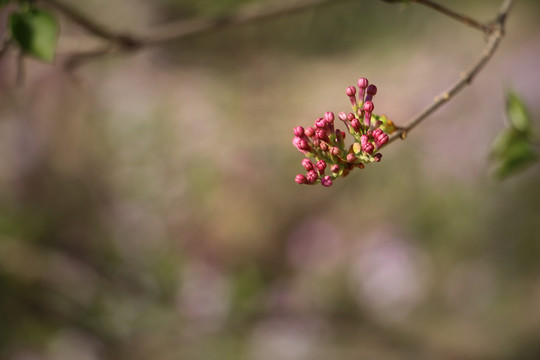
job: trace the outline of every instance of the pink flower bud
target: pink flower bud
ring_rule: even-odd
[[[369,82],[368,81],[366,78],[359,78],[358,80],[358,84],[359,88],[364,89],[367,87],[368,87]]]
[[[361,139],[361,144],[362,146],[369,142],[369,138],[368,135],[361,135],[360,141]]]
[[[347,86],[346,92],[347,96],[352,97],[354,97],[356,94],[356,88],[353,86],[349,86],[348,88]]]
[[[347,162],[352,163],[356,162],[357,158],[353,153],[349,153],[346,158]]]
[[[300,139],[297,144],[297,148],[301,151],[310,151],[311,149],[311,148],[307,142],[303,139]]]
[[[316,130],[315,135],[316,133],[316,138],[322,140],[327,140],[328,138],[327,134],[325,130],[321,128],[320,128]]]
[[[325,121],[330,124],[331,123],[334,121],[334,117],[335,118],[333,113],[331,112],[326,112],[324,118]]]
[[[373,105],[372,101],[366,101],[364,104],[364,109],[366,112],[367,114],[368,112],[371,113],[374,109],[374,103]]]
[[[299,175],[296,175],[295,182],[299,184],[304,184],[308,182],[307,178],[305,178],[307,177],[301,174],[297,174]]]
[[[301,163],[302,165],[306,170],[307,171],[313,170],[314,168],[314,166],[311,160],[304,158]]]
[[[338,116],[340,120],[345,121],[347,120],[347,114],[345,112],[342,112],[338,113]]]
[[[320,144],[320,149],[323,151],[327,151],[329,150],[329,146],[327,142],[321,141]]]
[[[368,86],[366,91],[368,95],[370,95],[374,96],[377,92],[377,87],[374,85],[372,84]]]
[[[360,127],[360,123],[358,119],[354,118],[351,122],[351,124],[352,128],[356,131],[359,131]]]
[[[315,127],[321,129],[325,128],[326,124],[326,121],[322,118],[318,118],[315,122]]]
[[[372,154],[374,150],[374,147],[372,143],[368,142],[362,145],[362,150],[367,153],[370,154]]]
[[[382,129],[378,128],[372,131],[372,135],[375,139],[379,137],[383,133]]]
[[[294,134],[299,137],[302,137],[304,134],[304,128],[302,126],[298,126],[294,128]]]
[[[325,170],[327,166],[326,162],[323,160],[319,160],[316,165],[316,166],[319,171],[319,172],[324,173]]]
[[[389,141],[389,136],[385,133],[383,133],[378,136],[379,137],[374,138],[376,146],[379,148],[385,144]]]
[[[330,148],[330,153],[335,156],[338,156],[341,152],[341,151],[337,146],[336,148],[335,146]]]
[[[341,170],[340,169],[339,165],[335,164],[336,165],[332,165],[331,170],[333,173],[337,173]]]
[[[375,160],[375,162],[380,162],[382,157],[382,154],[378,153],[377,153],[373,156]]]
[[[326,177],[322,178],[321,182],[322,186],[326,187],[330,187],[332,184],[332,180],[330,176],[324,176]]]
[[[347,119],[350,121],[353,121],[351,120],[355,119],[355,115],[352,113],[348,113],[347,115]]]
[[[315,130],[311,127],[307,127],[304,132],[305,135],[309,137],[313,137],[315,134]]]
[[[306,178],[307,178],[307,182],[312,184],[316,182],[318,180],[319,176],[316,171],[312,170],[310,171],[308,171]]]
[[[298,147],[298,144],[300,140],[301,140],[303,139],[297,136],[295,136],[292,141],[293,146]]]

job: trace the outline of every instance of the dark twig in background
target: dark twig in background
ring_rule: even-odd
[[[450,17],[467,25],[482,31],[485,33],[489,33],[490,29],[490,26],[477,21],[467,16],[453,11],[445,7],[433,2],[429,0],[415,0],[416,3],[429,7]]]
[[[64,65],[69,69],[73,69],[86,61],[110,54],[132,51],[146,47],[159,45],[170,42],[182,40],[228,27],[237,26],[270,19],[284,15],[288,15],[319,6],[334,4],[351,0],[304,0],[251,10],[243,9],[229,16],[186,20],[161,26],[148,35],[137,35],[113,31],[98,23],[81,12],[57,0],[41,0],[43,2],[54,8],[75,23],[100,38],[107,40],[108,44],[97,49],[68,55]]]

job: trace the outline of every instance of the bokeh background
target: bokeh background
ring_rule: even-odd
[[[331,188],[300,186],[294,182],[302,156],[291,144],[293,126],[307,126],[326,111],[348,111],[345,89],[363,75],[380,88],[374,102],[377,110],[401,125],[427,105],[480,55],[485,42],[482,34],[421,6],[393,6],[376,0],[342,2],[253,24],[226,29],[132,54],[100,58],[71,73],[27,59],[23,87],[15,86],[15,54],[7,54],[0,61],[0,358],[14,360],[63,359],[205,359],[291,360],[344,359],[540,359],[540,169],[539,165],[502,182],[493,179],[488,156],[492,141],[505,126],[504,90],[511,87],[521,94],[540,129],[540,2],[518,0],[508,20],[507,35],[495,56],[471,86],[414,130],[407,139],[385,148],[383,160],[336,182]],[[240,6],[262,6],[276,1],[118,0],[65,1],[113,29],[145,34],[165,23],[197,17],[229,14]],[[89,47],[97,41],[63,18],[58,61],[74,50]],[[500,1],[460,1],[442,2],[485,22],[496,14]]]

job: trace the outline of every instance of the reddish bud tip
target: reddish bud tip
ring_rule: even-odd
[[[329,176],[324,176],[326,177],[322,178],[321,183],[324,187],[330,187],[332,184],[333,183],[331,177]]]
[[[321,151],[327,151],[329,150],[329,146],[328,143],[327,143],[323,141],[320,142],[320,147]]]
[[[316,165],[317,169],[321,172],[324,172],[325,168],[326,170],[327,165],[325,161],[323,160],[319,160]]]
[[[346,92],[347,96],[352,97],[356,95],[356,88],[353,86],[349,86],[348,88],[347,86]]]
[[[313,170],[314,168],[314,166],[311,160],[305,158],[305,159],[302,160],[302,165],[306,170],[307,171]]]
[[[366,78],[359,78],[358,80],[358,84],[359,88],[364,89],[367,87],[368,87],[369,82],[368,81]]]
[[[353,153],[349,153],[346,158],[347,162],[352,163],[356,162],[357,158],[356,157]]]
[[[306,178],[308,183],[314,183],[318,180],[319,176],[316,171],[312,170],[310,171],[308,171]]]
[[[386,133],[382,133],[377,137],[375,139],[375,143],[377,147],[380,147],[387,143],[389,141],[389,137]]]
[[[331,112],[326,112],[324,118],[325,121],[330,124],[331,123],[333,122],[335,118],[333,113]]]
[[[326,121],[322,118],[318,118],[315,122],[315,127],[321,129],[325,128],[326,124]]]
[[[332,165],[331,170],[333,173],[337,173],[341,170],[340,169],[339,165],[335,164],[336,165]]]
[[[337,156],[341,153],[341,150],[337,147],[333,146],[335,147],[331,147],[330,152],[332,155]]]
[[[347,114],[345,112],[342,112],[338,113],[338,116],[340,120],[345,121],[347,120]]]
[[[367,153],[370,154],[372,154],[374,150],[374,145],[372,143],[368,142],[362,145],[362,150]]]
[[[351,126],[355,131],[359,131],[360,127],[360,123],[358,119],[354,118],[351,122]]]
[[[372,84],[368,86],[366,91],[368,95],[372,95],[372,96],[376,94],[377,92],[377,87],[374,85]]]
[[[362,146],[366,144],[367,142],[368,144],[369,139],[368,135],[361,135],[360,140],[361,140],[361,144]]]
[[[302,151],[310,151],[311,149],[311,148],[307,142],[303,139],[300,139],[297,143],[297,148]]]
[[[315,134],[315,130],[311,127],[307,127],[304,132],[305,135],[309,137],[313,137]]]
[[[299,175],[296,175],[295,182],[299,184],[304,184],[308,182],[307,178],[305,178],[307,177],[301,174],[297,174]]]
[[[367,112],[371,113],[374,109],[374,103],[373,105],[372,101],[366,101],[364,104],[364,110]]]
[[[317,139],[324,140],[328,139],[327,138],[327,135],[325,130],[321,128],[320,128],[316,130],[315,134]]]
[[[374,156],[374,158],[376,162],[380,162],[382,157],[382,154],[378,153],[377,152]]]
[[[298,126],[294,128],[294,134],[299,137],[302,137],[304,134],[304,128],[302,126]]]
[[[351,120],[355,119],[355,115],[352,113],[348,113],[347,115],[347,119],[350,121],[353,121]]]

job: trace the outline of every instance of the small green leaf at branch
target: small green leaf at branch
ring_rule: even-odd
[[[495,173],[498,178],[502,179],[519,172],[539,161],[540,157],[533,142],[533,129],[531,120],[525,104],[515,92],[507,92],[506,106],[506,110],[510,126],[502,131],[497,137],[493,143],[491,155],[495,165]]]
[[[52,63],[54,58],[59,30],[58,22],[53,14],[47,11],[39,9],[31,9],[31,10],[11,14],[9,20],[9,27],[11,32],[11,36],[23,52],[45,62]]]
[[[530,136],[532,131],[532,123],[528,112],[525,105],[520,97],[513,91],[508,91],[506,101],[506,110],[508,118],[510,121],[512,126],[522,132]]]

